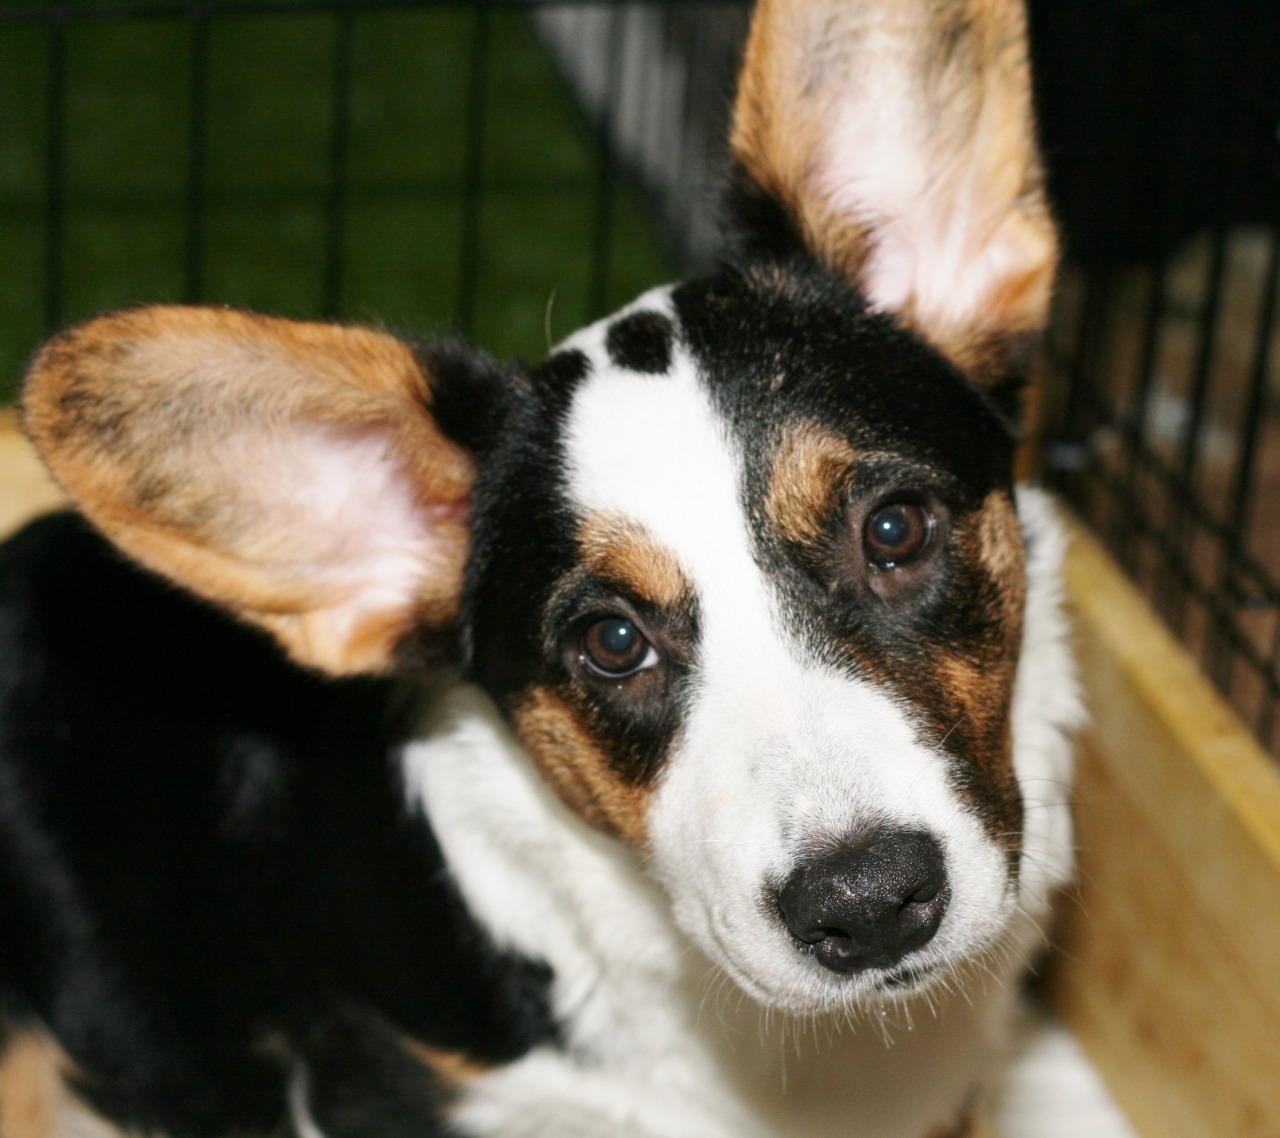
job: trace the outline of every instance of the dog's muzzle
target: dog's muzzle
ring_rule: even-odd
[[[937,932],[949,900],[945,860],[939,844],[931,835],[916,831],[880,831],[864,844],[827,853],[800,864],[777,892],[777,906],[784,924],[801,949],[825,967],[838,973],[895,968],[907,954],[925,945]]]

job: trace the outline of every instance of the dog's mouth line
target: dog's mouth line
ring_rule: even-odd
[[[914,964],[905,964],[886,972],[875,980],[877,985],[885,991],[897,993],[914,989],[933,978],[943,966],[939,963]]]
[[[794,985],[787,989],[787,998],[782,996],[782,987],[761,980],[757,975],[741,966],[727,947],[712,920],[707,925],[717,964],[741,990],[761,1004],[792,1012],[833,1011],[854,1006],[873,996],[909,997],[929,986],[950,964],[944,960],[906,962],[891,969],[867,969],[845,976],[821,975],[824,991],[811,1000],[797,1001]],[[809,946],[788,936],[798,950],[796,959],[811,959],[811,954],[804,951]]]

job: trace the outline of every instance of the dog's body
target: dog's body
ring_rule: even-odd
[[[406,345],[387,335],[197,309],[150,309],[103,318],[62,334],[34,362],[24,414],[49,464],[91,521],[131,556],[259,627],[246,629],[128,564],[78,519],[50,518],[14,539],[0,560],[0,920],[1,1128],[19,1138],[111,1128],[142,1134],[459,1135],[542,1138],[815,1135],[910,1138],[959,1132],[1070,857],[1065,795],[1075,698],[1056,595],[1061,536],[1044,500],[1012,489],[1012,402],[1023,338],[1043,321],[1055,251],[1029,143],[1019,9],[997,2],[951,13],[905,0],[883,10],[769,3],[758,13],[735,120],[737,251],[718,276],[655,292],[571,339],[529,373],[456,348]],[[868,95],[931,106],[917,172],[893,172],[894,211],[839,172],[912,124],[905,110],[869,130]],[[976,86],[963,121],[976,141],[958,169],[945,123]],[[307,668],[372,677],[324,681],[283,658],[262,628]],[[460,659],[465,682],[442,678],[441,657]]]

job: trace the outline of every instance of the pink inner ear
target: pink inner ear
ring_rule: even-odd
[[[989,308],[1009,282],[1028,272],[1027,251],[999,231],[997,221],[954,206],[948,208],[941,203],[918,202],[919,213],[882,222],[861,283],[871,307],[877,311],[910,313],[914,324],[939,333],[999,328],[1001,315]]]
[[[240,552],[254,559],[266,575],[304,587],[328,613],[333,633],[340,641],[355,635],[368,621],[410,613],[429,586],[433,573],[449,571],[457,544],[444,539],[441,531],[466,520],[467,503],[424,503],[402,460],[392,452],[389,436],[374,428],[307,427],[279,435],[262,435],[231,448],[223,458],[223,478],[238,499],[234,508],[253,520],[242,533],[253,548]]]
[[[847,115],[830,137],[819,163],[820,191],[831,209],[868,233],[870,249],[859,283],[873,308],[880,311],[910,313],[914,322],[927,329],[972,329],[986,323],[985,306],[1007,280],[1025,270],[1025,251],[1002,233],[1003,186],[979,183],[990,175],[975,157],[938,154],[938,143],[920,135],[921,126],[910,115],[887,112]]]
[[[940,344],[974,334],[1030,330],[1045,321],[1056,251],[1055,233],[1038,188],[1038,164],[1030,122],[1024,60],[1016,49],[1017,39],[1001,34],[1002,21],[1014,29],[1016,11],[993,11],[982,37],[980,59],[971,70],[932,71],[924,3],[893,15],[893,5],[868,9],[856,37],[856,64],[804,106],[823,124],[807,175],[818,236],[838,258],[850,250],[866,260],[849,265],[873,309],[901,314],[912,326]]]

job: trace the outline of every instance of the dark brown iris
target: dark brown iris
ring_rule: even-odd
[[[601,675],[612,678],[630,675],[640,669],[645,663],[651,651],[648,641],[632,621],[619,617],[608,617],[596,621],[587,628],[583,638],[583,658],[587,666]]]
[[[867,517],[864,527],[864,542],[868,559],[873,566],[880,569],[892,569],[911,564],[928,549],[934,528],[932,516],[923,505],[908,501],[897,501],[880,506]]]

